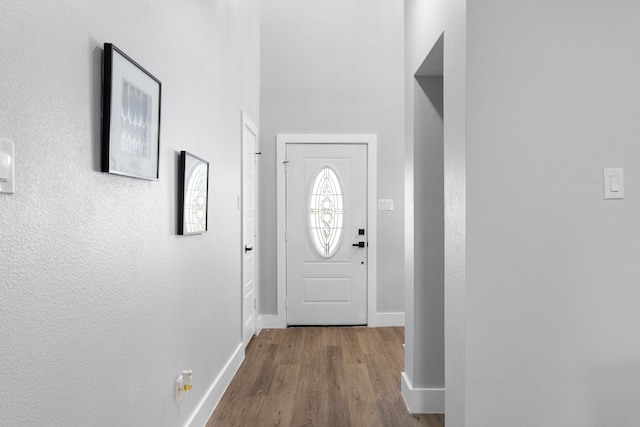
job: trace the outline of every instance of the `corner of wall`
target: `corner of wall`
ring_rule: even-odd
[[[406,404],[408,411],[412,414],[445,414],[445,388],[436,389],[418,388],[414,388],[405,373],[401,372],[401,393]]]

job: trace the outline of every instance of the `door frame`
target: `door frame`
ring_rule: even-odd
[[[241,111],[241,177],[240,194],[238,202],[238,206],[240,211],[241,229],[241,242],[240,246],[241,260],[241,281],[240,285],[241,295],[241,309],[240,324],[241,332],[240,334],[243,347],[245,347],[254,335],[256,335],[260,332],[258,328],[259,296],[259,199],[258,195],[259,187],[259,163],[258,159],[259,145],[259,132],[258,128],[248,115],[243,111]],[[244,314],[245,300],[244,290],[245,280],[244,274],[245,268],[245,257],[244,244],[245,240],[244,229],[245,215],[244,200],[244,182],[245,178],[244,174],[245,158],[245,131],[253,133],[256,138],[254,147],[256,152],[255,157],[254,182],[254,225],[255,229],[254,244],[254,314],[253,318],[254,328],[254,334],[249,337],[244,337],[245,312]]]
[[[367,326],[375,326],[379,323],[376,316],[377,302],[377,134],[278,134],[276,138],[277,152],[276,162],[277,178],[277,234],[276,238],[277,246],[277,313],[275,321],[279,327],[286,328],[287,324],[285,307],[287,287],[286,238],[286,191],[285,164],[287,144],[361,144],[367,146],[367,213],[368,243],[367,266]]]

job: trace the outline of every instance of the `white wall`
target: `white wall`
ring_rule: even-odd
[[[407,174],[405,210],[405,363],[402,375],[402,394],[411,413],[443,413],[445,409],[444,322],[444,155],[442,54],[442,44],[440,40],[426,59],[437,63],[431,67],[439,76],[420,76],[415,78],[413,95],[414,141],[405,148]]]
[[[444,388],[444,191],[443,130],[443,78],[430,76],[416,78],[414,105],[415,117],[414,176],[414,269],[413,298],[405,303],[412,305],[414,313],[413,340],[407,340],[407,353],[415,345],[416,356],[413,370],[414,374],[413,383],[414,387]]]
[[[640,418],[640,342],[636,325],[640,324],[640,270],[637,263],[640,250],[640,199],[636,196],[640,183],[640,88],[639,84],[640,3],[620,0],[605,2],[530,0],[515,2],[484,0],[469,3],[467,59],[467,327],[466,408],[468,425],[635,426]],[[619,201],[603,201],[603,171],[605,167],[625,167],[626,199]]]
[[[0,377],[1,425],[98,426],[177,426],[186,422],[240,344],[240,218],[235,197],[240,193],[240,110],[244,108],[255,121],[259,120],[259,1],[153,2],[134,0],[56,2],[0,0],[0,136],[16,141],[16,193],[0,196]],[[113,42],[163,82],[160,181],[153,182],[99,173],[102,43]],[[206,234],[194,237],[176,236],[178,150],[187,150],[210,161],[210,228]],[[194,387],[177,408],[174,399],[174,380],[182,369],[192,369]]]
[[[443,65],[445,76],[443,83],[444,127],[443,167],[444,179],[444,235],[445,365],[445,409],[448,426],[462,426],[465,422],[465,223],[466,184],[465,173],[465,115],[466,79],[465,71],[466,53],[466,0],[424,2],[419,0],[405,0],[405,107],[407,111],[405,125],[407,154],[405,172],[407,206],[413,207],[413,194],[419,189],[414,187],[414,146],[416,139],[414,131],[423,125],[414,116],[414,108],[416,90],[415,74],[444,31],[444,56]],[[425,374],[434,371],[433,357],[429,357],[429,341],[423,338],[433,335],[433,323],[425,324],[430,314],[424,311],[417,316],[407,310],[407,324],[414,323],[407,331],[406,367],[409,380],[422,370],[423,379],[418,379],[418,384],[427,385]],[[413,249],[414,229],[408,226],[405,239],[410,245],[406,266],[409,279],[414,270]],[[414,302],[414,307],[423,309],[430,303],[426,299]],[[408,292],[417,285],[414,280],[408,280]],[[418,292],[418,298],[428,298],[427,294]],[[422,265],[423,261],[416,258],[415,265]],[[426,393],[424,397],[431,398],[434,394]],[[425,165],[416,163],[415,169]],[[441,218],[436,216],[435,221],[440,222]],[[403,395],[408,398],[404,388]]]
[[[261,265],[261,296],[260,309],[263,314],[276,314],[276,209],[275,134],[280,133],[376,133],[378,140],[378,197],[394,199],[394,211],[378,212],[378,235],[377,312],[403,312],[403,139],[403,4],[394,0],[332,0],[326,1],[304,0],[268,0],[262,2],[261,141]]]
[[[444,116],[445,152],[446,413],[448,426],[497,426],[635,425],[640,415],[636,399],[640,392],[640,342],[635,339],[635,326],[640,320],[638,308],[640,272],[637,266],[640,203],[633,193],[639,177],[634,170],[640,150],[636,140],[640,132],[637,76],[640,69],[640,59],[634,54],[640,41],[640,6],[632,2],[534,1],[506,2],[486,0],[465,4],[459,1],[443,10],[435,3],[420,8],[414,3],[412,23],[445,30]],[[603,201],[602,168],[625,167],[626,200]],[[431,46],[420,47],[426,30],[407,28],[407,55],[425,56]],[[444,23],[434,23],[433,14],[440,15]]]

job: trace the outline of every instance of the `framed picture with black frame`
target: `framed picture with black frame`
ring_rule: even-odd
[[[185,151],[181,151],[180,156],[179,185],[178,183],[179,193],[178,234],[183,235],[187,235],[200,234],[207,231],[208,225],[208,189],[209,163],[204,160]]]
[[[159,180],[159,170],[161,93],[161,82],[114,45],[110,43],[104,43],[103,75],[102,157],[101,168],[103,172],[150,180]]]

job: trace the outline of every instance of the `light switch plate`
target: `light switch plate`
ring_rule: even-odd
[[[0,150],[0,182],[7,182],[9,179],[9,169],[10,157],[9,153],[4,151]]]
[[[0,138],[0,193],[6,193],[10,194],[14,193],[14,186],[15,176],[14,171],[15,167],[14,150],[14,145],[13,141]]]
[[[624,185],[623,168],[604,168],[604,199],[624,199]]]
[[[393,209],[393,199],[378,199],[378,210],[381,211],[392,211]]]

